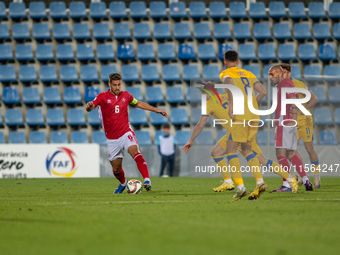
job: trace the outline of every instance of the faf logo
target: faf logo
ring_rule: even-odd
[[[51,155],[51,157],[49,153],[46,159],[46,167],[49,174],[52,175],[66,177],[71,177],[74,175],[78,168],[76,165],[75,159],[76,155],[73,151],[69,149],[64,147],[61,147]]]

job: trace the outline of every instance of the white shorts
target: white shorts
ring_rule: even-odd
[[[289,150],[296,150],[297,148],[297,127],[286,126],[279,126],[275,128],[275,140],[274,142],[275,148],[281,148]]]
[[[124,156],[123,150],[127,151],[130,146],[134,145],[138,145],[134,132],[130,131],[129,131],[124,134],[124,135],[117,139],[107,139],[108,157],[109,160],[112,161],[118,158],[123,158]]]

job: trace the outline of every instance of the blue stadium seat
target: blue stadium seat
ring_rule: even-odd
[[[139,130],[135,131],[136,140],[137,140],[139,146],[151,146],[152,144],[150,135],[148,131],[142,131]]]
[[[328,82],[335,82],[340,80],[340,69],[339,65],[325,65],[324,70],[325,80]],[[328,77],[330,76],[335,76],[333,77]]]
[[[128,44],[119,44],[118,46],[117,53],[118,59],[126,60],[131,59],[135,59],[135,54],[132,45]]]
[[[10,35],[9,31],[8,26],[7,24],[0,24],[0,39],[1,41],[6,40],[10,40]]]
[[[189,124],[189,122],[187,112],[185,108],[172,108],[171,110],[170,119],[173,125],[180,125],[185,124],[183,125]]]
[[[29,137],[29,143],[34,144],[42,144],[47,143],[47,138],[45,132],[41,131],[31,131]]]
[[[105,2],[91,2],[90,5],[90,17],[93,19],[103,19],[107,18],[106,7],[106,6]]]
[[[247,12],[246,14],[245,4],[242,2],[230,2],[229,7],[229,13],[231,17],[232,18],[234,19],[247,18]]]
[[[82,144],[82,143],[86,144],[90,142],[89,141],[87,133],[84,131],[73,131],[71,134],[71,143],[78,143]]]
[[[73,35],[74,39],[79,40],[86,40],[91,39],[91,36],[89,28],[87,23],[75,23],[73,27]]]
[[[303,2],[290,2],[288,7],[289,9],[289,14],[290,18],[295,19],[303,19],[307,18],[306,12],[305,11],[305,7]]]
[[[41,104],[40,95],[37,87],[24,87],[22,95],[22,98],[23,102],[27,105],[37,104]]]
[[[112,46],[112,44],[99,44],[97,47],[97,58],[101,61],[107,61],[114,60],[115,58],[114,52]]]
[[[149,8],[150,16],[154,19],[167,18],[166,6],[164,2],[160,1],[152,1],[150,4]]]
[[[337,59],[334,46],[333,44],[320,44],[319,47],[318,55],[321,60],[326,61],[331,60],[335,60]]]
[[[130,14],[131,18],[135,19],[146,18],[147,18],[146,6],[145,2],[139,1],[133,1],[132,3],[131,1],[129,8],[130,6]]]
[[[84,82],[96,82],[100,79],[98,79],[98,74],[95,65],[84,65],[81,67],[80,76],[81,80]]]
[[[168,119],[160,114],[154,112],[150,112],[150,121],[152,125],[159,125],[168,124]]]
[[[294,28],[293,33],[295,38],[299,40],[312,39],[310,28],[309,24],[307,23],[296,23],[295,25],[294,23]]]
[[[291,73],[291,77],[296,79],[300,80],[302,79],[301,75],[300,66],[298,65],[291,65],[292,70]]]
[[[61,104],[61,98],[60,91],[58,87],[45,87],[43,93],[43,101],[47,104]]]
[[[126,23],[115,23],[113,30],[113,32],[114,38],[118,40],[122,40],[131,39],[131,32],[128,24]]]
[[[192,39],[191,33],[190,31],[189,24],[187,23],[175,23],[174,26],[173,30],[173,34],[176,39],[184,40],[185,39]]]
[[[7,19],[6,11],[6,7],[4,2],[0,2],[0,19]]]
[[[194,37],[199,40],[212,39],[210,30],[209,25],[208,23],[195,23],[193,33]]]
[[[3,88],[2,95],[2,100],[5,105],[21,104],[20,103],[20,101],[18,89],[17,87],[9,87],[7,86]]]
[[[329,23],[315,23],[313,29],[313,33],[315,38],[318,40],[332,39],[332,38],[329,25],[327,24]]]
[[[258,54],[259,58],[263,61],[273,60],[277,58],[276,55],[275,51],[274,46],[273,44],[260,44],[258,48]]]
[[[69,13],[71,18],[74,19],[78,19],[87,18],[85,3],[83,2],[71,2],[69,5]]]
[[[2,144],[6,143],[4,134],[2,133],[4,132],[0,132],[0,144]]]
[[[107,140],[105,135],[103,131],[95,130],[97,131],[93,131],[92,134],[91,141],[92,143],[96,143],[100,145],[101,146],[106,146],[107,144]]]
[[[264,3],[262,2],[257,2],[253,3],[253,1],[250,5],[249,14],[252,19],[257,19],[266,18],[268,17],[266,12]]]
[[[60,69],[60,77],[61,81],[65,83],[78,82],[78,75],[75,66],[67,65],[62,65]]]
[[[189,141],[190,137],[190,131],[182,130],[177,130],[176,133],[175,137],[176,143],[176,145],[181,146],[183,146]]]
[[[92,46],[92,44],[78,44],[77,47],[76,55],[79,61],[87,61],[94,60],[94,54]]]
[[[54,108],[50,108],[47,110],[46,117],[46,121],[49,126],[65,126],[65,120],[63,112],[63,110],[59,108],[60,109]]]
[[[12,29],[12,35],[15,40],[20,40],[18,41],[25,40],[31,40],[29,29],[27,23],[14,23]]]
[[[214,37],[218,40],[222,40],[224,41],[226,39],[230,39],[232,38],[230,28],[228,23],[215,23],[213,33]]]
[[[87,120],[88,118],[88,123],[92,126],[100,126],[101,124],[100,120],[99,119],[99,114],[97,109],[96,109],[92,110],[92,111],[88,113]]]
[[[9,16],[13,19],[20,19],[27,18],[26,11],[26,7],[24,2],[10,2],[9,7]]]
[[[32,19],[47,19],[46,8],[46,6],[44,2],[30,2],[29,7],[29,14]]]
[[[160,81],[160,78],[159,73],[157,67],[157,65],[143,65],[141,74],[142,76],[142,80],[144,80],[146,82]]]
[[[326,95],[325,89],[322,85],[320,86],[311,86],[310,89],[317,97],[318,99],[318,103],[328,103],[328,101]]]
[[[48,44],[38,44],[36,50],[36,57],[38,61],[54,61],[54,56],[52,48],[52,45]]]
[[[171,2],[170,7],[170,15],[171,17],[176,19],[185,18],[187,17],[186,8],[185,3],[180,1],[178,2]]]
[[[271,39],[272,37],[269,25],[268,23],[255,23],[253,33],[256,39],[261,40],[267,39]]]
[[[255,49],[253,44],[240,44],[239,47],[238,51],[239,55],[239,59],[242,60],[256,60]]]
[[[189,13],[192,19],[200,18],[207,18],[206,7],[205,3],[203,2],[190,2],[189,9]]]
[[[269,15],[273,18],[280,18],[287,17],[285,9],[285,5],[284,2],[280,1],[273,1],[269,3]]]
[[[101,69],[101,71],[100,76],[102,81],[104,82],[108,82],[109,80],[109,75],[112,73],[117,73],[117,71],[116,66],[112,65],[103,65]]]
[[[132,125],[147,125],[148,123],[146,114],[144,110],[136,108],[132,108],[130,109],[129,120]]]
[[[164,65],[162,71],[162,76],[164,81],[169,82],[180,81],[180,77],[179,72],[177,65]]]
[[[66,104],[82,104],[82,100],[79,89],[78,87],[72,87],[68,86],[64,88],[63,99]]]
[[[235,23],[234,25],[234,29],[233,31],[234,37],[238,40],[248,39],[252,39],[252,34],[251,36],[250,28],[248,23]]]
[[[207,81],[214,80],[219,80],[219,73],[220,75],[219,67],[216,65],[205,65],[203,68],[203,79]]]
[[[34,39],[39,40],[50,40],[51,38],[49,28],[47,23],[35,23],[33,26],[33,32],[32,32]]]
[[[198,71],[198,66],[194,65],[183,65],[183,69],[182,76],[183,80],[187,82],[190,82],[190,80],[199,80],[200,78],[199,69]],[[198,53],[200,57],[200,50]]]
[[[139,81],[139,74],[137,68],[137,66],[133,65],[123,65],[121,71],[122,79],[126,82],[132,82]]]
[[[24,83],[37,82],[37,75],[35,69],[33,65],[21,65],[19,71],[19,80],[23,82]]]
[[[296,60],[297,58],[295,52],[294,45],[292,44],[279,44],[278,52],[278,56],[280,60]]]
[[[334,116],[335,123],[338,125],[340,125],[340,109],[339,107],[335,109]],[[340,95],[339,93],[340,91],[338,91],[338,96]],[[339,100],[338,103],[340,102]]]
[[[164,103],[164,101],[162,91],[160,87],[157,87],[153,86],[151,87],[147,87],[145,93],[145,98],[146,102],[151,103],[149,104]]]
[[[215,60],[216,58],[215,52],[214,49],[213,44],[199,44],[198,49],[198,58],[202,60]]]
[[[263,76],[262,77],[267,80],[268,80],[268,76],[269,78],[268,73],[268,72],[272,65],[265,65],[263,69]]]
[[[320,66],[318,65],[306,65],[304,69],[304,78],[308,81],[314,82],[321,81],[322,81],[321,72]],[[318,76],[320,77],[317,77]]]
[[[192,107],[191,110],[190,116],[190,120],[191,124],[196,125],[199,121],[201,117],[201,108],[199,107]]]
[[[174,48],[173,44],[169,43],[163,43],[158,45],[158,50],[157,54],[160,60],[165,61],[172,60],[176,60],[176,57]]]
[[[188,102],[193,103],[197,103],[201,102],[201,93],[197,88],[189,86],[187,90],[187,94],[186,97]]]
[[[320,131],[319,140],[319,144],[322,145],[338,145],[338,143],[335,131],[333,130],[322,130]]]
[[[129,17],[127,15],[126,9],[127,11],[126,5],[124,1],[115,1],[110,3],[109,7],[110,15],[113,19],[120,19]]]
[[[59,1],[57,2],[51,2],[49,8],[49,13],[51,18],[54,19],[67,19],[66,7],[65,2]]]
[[[16,76],[15,70],[14,66],[5,65],[1,65],[3,66],[0,66],[0,82],[5,83],[15,82],[17,81]],[[0,46],[1,48],[1,44]]]
[[[25,115],[26,122],[28,126],[44,126],[44,119],[43,114],[41,109],[37,109],[29,108],[28,110],[27,108],[26,117]]]
[[[97,40],[102,40],[111,39],[111,33],[109,27],[107,23],[95,23],[93,27],[93,37]]]
[[[233,44],[229,43],[221,43],[223,44],[219,44],[218,52],[218,56],[220,60],[223,60],[224,58],[224,53],[228,50],[233,50],[234,48]]]
[[[58,82],[57,74],[55,65],[44,65],[40,66],[39,76],[40,80],[44,83]]]
[[[317,58],[315,52],[315,50],[313,44],[301,44],[299,45],[298,54],[299,58],[303,61],[305,61],[316,60]]]
[[[333,35],[335,39],[339,40],[340,38],[340,23],[335,23],[333,26]]]
[[[69,24],[61,23],[55,23],[53,27],[53,31],[52,32],[54,39],[59,40],[71,40],[71,36],[70,31],[68,25]]]
[[[327,18],[324,8],[324,3],[320,2],[310,2],[308,8],[309,12],[309,16],[312,20],[313,19]]]
[[[288,23],[276,23],[274,26],[273,33],[275,38],[279,40],[291,39],[292,37],[290,28]]]
[[[213,145],[215,144],[214,141],[211,131],[207,130],[203,130],[197,137],[195,140],[196,145]]]
[[[195,51],[193,45],[194,44],[188,43],[180,43],[178,49],[178,56],[180,60],[196,60]]]
[[[72,47],[72,45],[68,44],[58,44],[57,47],[56,52],[56,56],[59,61],[74,61],[74,53]]]
[[[228,18],[227,17],[226,10],[226,6],[224,2],[210,2],[209,5],[209,14],[212,19]]]
[[[96,96],[100,93],[100,91],[99,87],[93,86],[89,86],[85,87],[84,95],[84,99],[86,103],[90,101],[93,101]]]
[[[9,132],[8,143],[13,144],[22,144],[26,143],[26,140],[25,133],[21,131],[11,131]]]
[[[152,44],[144,44],[140,43],[139,45],[138,43],[137,56],[141,61],[155,60],[155,53]]]
[[[86,125],[85,117],[83,109],[71,108],[68,109],[67,117],[67,121],[70,126],[82,126]]]
[[[243,69],[244,69],[251,72],[258,78],[262,77],[261,76],[260,69],[258,65],[245,65]]]
[[[17,44],[15,53],[16,57],[16,59],[20,62],[25,61],[23,62],[30,61],[34,61],[33,54],[33,52],[30,44]]]
[[[329,98],[330,102],[335,103],[340,103],[340,87],[338,86],[331,86],[329,90]],[[340,113],[339,108],[337,108],[339,112]],[[338,116],[340,117],[339,114]]]
[[[152,39],[151,34],[151,32],[148,23],[135,23],[134,27],[133,32],[135,39],[139,40]]]
[[[317,125],[332,125],[333,123],[331,112],[329,108],[327,107],[318,107],[316,108],[315,109],[314,114],[313,116],[314,120]]]
[[[126,91],[130,93],[133,97],[139,101],[143,101],[143,97],[140,87],[136,87],[128,86],[127,88],[126,86]]]
[[[7,126],[21,126],[25,123],[23,123],[23,119],[22,115],[21,108],[8,108],[6,109],[5,118],[5,122]]]
[[[257,141],[258,145],[267,145],[267,131],[263,130],[259,130],[261,131],[258,131],[257,136]],[[274,145],[274,135],[273,131],[270,131],[270,145]]]
[[[172,38],[170,30],[169,25],[168,23],[155,23],[154,26],[153,32],[155,39],[159,40],[170,39]]]
[[[330,3],[329,7],[328,14],[331,19],[340,19],[340,3],[338,2],[334,2]]]
[[[183,103],[185,102],[184,99],[183,91],[182,91],[181,87],[179,87],[169,86],[171,87],[167,87],[166,94],[166,98],[169,104],[177,103]]]

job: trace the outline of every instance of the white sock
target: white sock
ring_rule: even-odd
[[[283,187],[284,186],[288,188],[291,188],[289,183],[287,182],[289,181],[284,181],[283,183]]]
[[[263,178],[261,178],[257,180],[256,183],[258,185],[262,183],[263,182]]]
[[[244,186],[244,184],[239,184],[241,185],[237,185],[237,190],[240,191],[238,190],[243,190]]]
[[[150,181],[150,178],[144,178],[144,183],[146,181]]]
[[[320,176],[320,174],[314,174],[314,177]]]
[[[309,180],[307,176],[303,176],[302,178],[304,185],[308,179]]]
[[[226,183],[232,183],[232,180],[230,179],[226,180],[223,181]]]

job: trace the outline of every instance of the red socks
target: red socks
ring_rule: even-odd
[[[125,174],[123,169],[122,168],[118,171],[113,171],[113,173],[118,180],[119,180],[121,184],[125,184],[126,182]]]
[[[290,169],[290,165],[287,157],[285,156],[277,156],[277,158],[278,162],[285,171],[289,173]],[[286,179],[283,179],[283,181],[286,181]]]
[[[137,167],[139,171],[144,179],[147,178],[149,178],[149,174],[147,164],[144,158],[141,153],[137,153],[133,158],[135,161],[137,165]]]
[[[300,158],[296,155],[294,155],[294,156],[290,158],[291,163],[292,163],[296,170],[299,174],[301,177],[301,178],[305,176],[306,176],[305,170],[304,169],[303,164]]]

